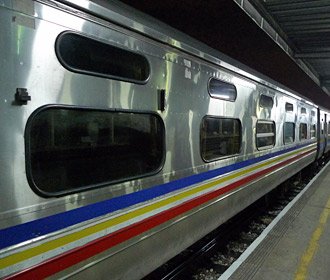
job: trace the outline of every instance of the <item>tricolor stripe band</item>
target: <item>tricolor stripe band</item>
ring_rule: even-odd
[[[317,146],[313,144],[270,157],[265,160],[251,164],[213,178],[174,190],[175,195],[162,196],[157,200],[119,215],[97,220],[93,219],[89,224],[70,229],[64,234],[54,234],[52,238],[41,240],[32,245],[22,246],[13,246],[1,252],[3,256],[0,261],[0,276],[4,276],[14,272],[21,271],[12,276],[24,279],[41,278],[47,277],[104,251],[131,238],[144,233],[180,215],[211,202],[215,199],[219,199],[223,196],[261,178],[261,177],[302,158],[314,154]],[[42,255],[47,253],[47,259],[43,260]],[[19,229],[18,225],[12,229]],[[62,248],[66,248],[64,254]]]

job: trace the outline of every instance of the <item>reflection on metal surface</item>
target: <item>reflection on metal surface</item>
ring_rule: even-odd
[[[159,27],[166,37],[154,38],[158,26],[138,25],[129,11],[122,12],[114,2],[88,2],[42,0],[34,2],[34,14],[22,13],[35,21],[35,29],[12,21],[13,17],[23,14],[7,4],[0,7],[0,26],[4,27],[0,35],[0,51],[3,70],[0,76],[0,119],[2,131],[0,135],[1,150],[0,155],[0,232],[4,238],[0,238],[0,278],[17,272],[40,277],[54,275],[59,278],[74,275],[95,276],[91,266],[95,265],[100,277],[113,270],[113,278],[141,277],[170,257],[275,187],[279,178],[285,180],[328,150],[325,127],[327,112],[274,85],[222,60],[215,51],[208,52],[204,45],[165,40],[177,35],[169,33],[167,28]],[[137,54],[148,61],[148,83],[137,83],[130,79],[114,79],[113,75],[95,76],[63,67],[56,54],[55,44],[61,34],[81,34],[111,48],[124,50],[121,54]],[[284,123],[301,123],[309,124],[310,137],[284,145]],[[217,90],[229,90],[224,94],[230,101],[210,97],[207,86],[211,79],[217,80]],[[263,146],[259,151],[257,138],[272,139],[272,145]],[[19,89],[18,99],[27,103],[23,106],[16,106],[15,89]],[[262,94],[273,99],[272,107],[269,102],[259,103]],[[107,55],[89,51],[89,58],[100,58]],[[293,112],[285,112],[285,103],[293,104]],[[165,240],[171,240],[171,250],[165,250]],[[159,256],[154,246],[158,246],[166,252]],[[301,107],[306,108],[306,114],[299,114]],[[158,92],[162,92],[161,107]],[[136,258],[142,251],[145,257]],[[42,197],[47,193],[55,197]],[[122,56],[116,61],[123,62]],[[205,222],[201,228],[200,221]],[[141,265],[146,259],[150,261]]]

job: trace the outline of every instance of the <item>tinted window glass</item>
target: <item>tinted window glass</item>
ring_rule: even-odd
[[[31,180],[36,188],[46,194],[55,194],[69,192],[83,188],[136,178],[156,172],[160,169],[163,158],[163,142],[164,134],[162,121],[157,115],[142,113],[105,111],[53,107],[49,107],[34,114],[28,125],[27,133],[28,161]]]
[[[258,121],[257,123],[257,127],[256,132],[257,132],[256,136],[257,142],[256,141],[257,148],[270,148],[274,146],[275,144],[275,123],[272,121]]]
[[[273,106],[273,98],[265,95],[261,95],[260,98],[260,107],[268,108],[272,108]]]
[[[315,138],[316,136],[316,126],[314,123],[312,126],[311,124],[311,129],[310,134],[311,138]]]
[[[293,111],[293,104],[289,103],[286,103],[285,106],[285,110],[288,112]]]
[[[68,70],[80,73],[99,76],[140,83],[145,82],[149,76],[149,65],[147,59],[143,56],[96,40],[79,35],[75,33],[66,32],[61,34],[58,38],[56,44],[56,50],[58,57],[61,62]]]
[[[214,78],[211,78],[209,82],[209,88],[208,86],[209,93],[211,97],[228,101],[235,101],[237,96],[237,94],[236,87],[233,85],[219,80]]]
[[[307,110],[306,112],[306,108],[301,108],[301,114],[306,114]]]
[[[202,122],[201,135],[201,150],[202,158],[207,161],[214,160],[226,156],[237,154],[240,152],[241,142],[241,125],[239,120],[235,119],[223,118],[209,117],[205,117]]]
[[[284,143],[287,144],[293,143],[295,139],[295,124],[290,122],[286,122],[285,124],[284,122]]]
[[[301,123],[299,127],[299,136],[300,140],[308,139],[307,138],[307,124],[303,123]]]

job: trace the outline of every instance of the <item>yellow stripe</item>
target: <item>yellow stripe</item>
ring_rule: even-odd
[[[327,203],[326,207],[321,214],[319,221],[319,223],[313,234],[308,246],[302,257],[300,261],[299,266],[295,274],[295,280],[303,280],[307,278],[308,270],[310,264],[319,246],[319,242],[320,238],[324,231],[330,212],[330,197]]]
[[[200,186],[186,191],[184,192],[149,205],[98,224],[81,230],[42,244],[24,251],[16,253],[0,259],[0,269],[2,269],[28,259],[63,246],[101,231],[142,215],[155,210],[159,208],[180,200],[217,185],[254,171],[258,169],[282,160],[295,154],[308,150],[308,147],[298,151],[294,151],[279,157],[253,167],[235,173]]]

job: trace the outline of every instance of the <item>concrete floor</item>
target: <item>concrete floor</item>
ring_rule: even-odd
[[[267,234],[263,240],[246,256],[240,262],[238,259],[237,269],[219,279],[230,279],[234,280],[243,279],[263,280],[267,279],[286,280],[290,279],[299,280],[325,280],[330,279],[330,162],[323,170],[321,174],[308,187],[299,198],[277,223],[272,225],[272,229]]]

